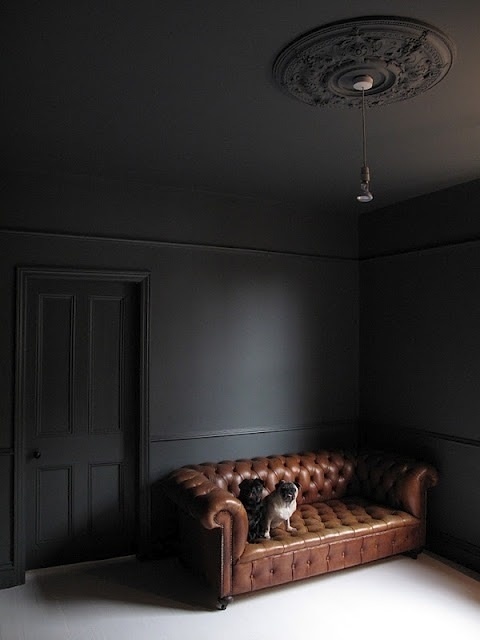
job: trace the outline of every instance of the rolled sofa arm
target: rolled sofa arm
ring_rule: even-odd
[[[376,501],[388,504],[393,507],[401,509],[419,518],[425,518],[426,498],[426,491],[438,483],[438,472],[432,465],[409,458],[378,451],[368,451],[357,455],[356,480],[359,485],[359,493]]]
[[[198,521],[206,529],[212,529],[224,526],[223,522],[226,514],[230,515],[232,531],[232,550],[233,562],[239,558],[246,546],[248,530],[248,519],[246,511],[240,500],[227,490],[219,487],[203,473],[190,467],[183,467],[172,472],[163,479],[162,486],[165,493],[172,501]]]

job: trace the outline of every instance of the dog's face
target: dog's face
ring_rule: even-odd
[[[282,480],[275,486],[275,491],[280,495],[282,500],[285,504],[289,504],[293,502],[297,498],[300,485],[296,482],[289,482]]]
[[[239,485],[240,492],[239,495],[239,499],[246,507],[251,509],[257,506],[261,503],[264,489],[264,482],[258,478],[252,479],[244,479]]]

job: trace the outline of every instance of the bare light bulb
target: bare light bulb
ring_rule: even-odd
[[[360,187],[361,191],[359,195],[357,195],[357,201],[365,203],[370,201],[373,200],[373,196],[369,189],[369,183],[365,182],[361,182],[361,183]]]

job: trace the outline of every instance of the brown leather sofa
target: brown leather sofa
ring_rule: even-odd
[[[234,596],[370,562],[401,553],[415,556],[424,548],[426,532],[426,491],[438,482],[438,472],[429,464],[378,451],[319,450],[319,451],[188,465],[171,472],[162,482],[163,491],[175,506],[177,552],[186,565],[203,576],[216,593],[218,609],[225,609]],[[248,523],[246,511],[238,498],[240,483],[244,478],[262,478],[269,493],[279,480],[296,481],[300,485],[296,511],[290,521],[296,532],[288,533],[283,526],[273,530],[271,539],[247,543]]]

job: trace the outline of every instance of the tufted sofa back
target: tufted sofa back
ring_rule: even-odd
[[[201,473],[220,488],[227,490],[238,498],[239,492],[239,485],[243,479],[259,478],[265,482],[265,494],[270,493],[280,480],[298,482],[300,486],[297,504],[310,503],[314,501],[340,498],[351,493],[360,488],[359,480],[356,475],[356,455],[346,451],[322,451],[249,458],[251,459],[228,460],[217,463],[205,463],[197,465],[189,465],[189,467]]]

